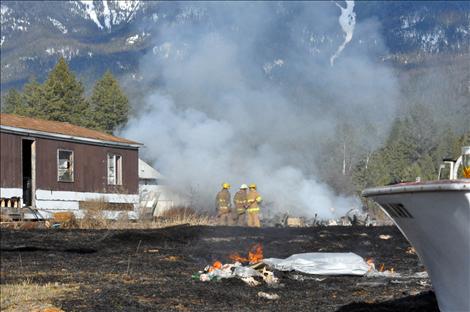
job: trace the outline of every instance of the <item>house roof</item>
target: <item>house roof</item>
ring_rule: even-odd
[[[164,176],[159,172],[141,159],[139,158],[138,164],[139,174],[139,179],[164,179]]]
[[[96,141],[100,142],[130,145],[141,145],[143,144],[115,136],[102,132],[74,125],[67,122],[62,122],[39,119],[10,114],[1,113],[0,116],[0,125],[2,129],[13,128],[26,130],[26,132],[38,132],[43,135],[53,135],[66,136],[66,138],[79,139],[87,139],[90,141]]]

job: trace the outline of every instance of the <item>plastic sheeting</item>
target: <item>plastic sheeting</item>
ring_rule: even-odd
[[[369,265],[358,255],[352,252],[346,253],[321,253],[315,252],[313,253],[309,253],[295,254],[285,259],[269,258],[263,260],[263,262],[272,268],[282,271],[296,271],[308,274],[327,275],[365,275],[370,269]]]

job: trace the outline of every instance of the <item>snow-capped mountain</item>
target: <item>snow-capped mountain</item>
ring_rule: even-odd
[[[205,25],[209,27],[221,27],[213,3],[184,2],[180,3],[112,0],[88,1],[61,2],[5,1],[1,2],[1,77],[2,91],[10,87],[19,87],[32,75],[42,80],[60,55],[69,60],[72,68],[86,81],[92,81],[108,68],[117,74],[127,73],[138,79],[136,71],[140,58],[149,52],[165,57],[183,52],[184,48],[173,46],[170,40],[159,40],[163,30],[177,25],[192,24]],[[373,46],[383,39],[388,52],[376,56],[384,61],[391,61],[398,64],[415,63],[425,57],[436,55],[469,55],[470,43],[470,5],[466,2],[356,2],[323,3],[338,11],[338,19],[344,14],[344,25],[334,21],[338,25],[333,32],[325,33],[323,29],[317,29],[307,23],[299,29],[291,29],[292,21],[305,4],[286,2],[271,3],[273,14],[277,15],[277,22],[271,35],[264,41],[268,47],[260,59],[260,68],[268,75],[276,68],[284,66],[283,58],[279,56],[289,43],[283,42],[285,29],[297,32],[295,45],[303,45],[312,56],[324,54],[328,62],[341,44]],[[353,33],[355,22],[370,21],[381,27],[380,39],[373,36],[356,37]],[[236,32],[237,24],[226,20],[227,30]],[[349,41],[345,41],[345,29],[351,30]]]
[[[80,1],[71,1],[72,6],[71,8],[72,12],[83,17],[84,19],[88,19],[94,22],[99,29],[104,29],[111,31],[113,26],[131,22],[140,8],[141,8],[144,2],[138,1],[120,1],[116,0],[112,1],[97,1],[84,0]]]

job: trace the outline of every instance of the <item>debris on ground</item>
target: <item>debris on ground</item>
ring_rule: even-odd
[[[411,246],[406,249],[406,253],[409,254],[416,255],[416,251],[414,247]]]
[[[392,278],[396,278],[401,276],[400,274],[395,272],[394,268],[389,269],[391,270],[386,270],[384,264],[380,265],[379,269],[376,268],[375,264],[373,259],[369,259],[365,262],[368,264],[369,268],[368,272],[366,272],[365,276],[373,278],[378,277]]]
[[[261,283],[259,282],[252,277],[244,277],[246,278],[241,278],[241,280],[247,284],[252,287],[258,286]]]
[[[304,218],[294,217],[288,217],[286,221],[286,226],[289,227],[304,227],[305,225],[305,220]]]
[[[260,292],[257,293],[258,297],[259,297],[271,300],[277,300],[281,297],[278,294],[268,293],[260,291]]]
[[[279,283],[279,279],[276,277],[275,277],[273,272],[266,269],[264,266],[261,272],[263,279],[264,280],[266,284],[271,285],[277,284]]]
[[[388,240],[393,237],[390,235],[385,235],[381,234],[380,236],[379,234],[379,238],[383,240]]]
[[[271,268],[281,271],[296,271],[309,274],[324,275],[365,275],[370,269],[369,265],[365,262],[363,258],[354,253],[340,253],[318,252],[309,253],[295,254],[285,259],[269,258],[263,260],[263,262]]]
[[[272,286],[279,283],[279,279],[275,277],[273,272],[268,270],[262,261],[263,259],[263,253],[261,244],[256,244],[251,247],[247,257],[243,257],[236,253],[232,254],[228,257],[236,262],[223,265],[220,261],[215,261],[212,265],[206,266],[204,270],[197,273],[192,276],[193,279],[205,282],[209,281],[225,279],[226,278],[238,278],[240,279],[250,286],[258,286],[261,282],[255,279],[255,276],[263,280],[267,285]]]
[[[308,276],[297,274],[292,274],[288,276],[290,279],[299,281],[312,280],[319,282],[321,282],[327,279],[326,277],[322,278]]]
[[[410,277],[415,278],[425,279],[429,278],[429,276],[427,272],[428,271],[424,271],[420,272],[417,272]]]
[[[374,278],[378,277],[395,278],[400,277],[400,274],[396,272],[392,269],[392,270],[379,271],[373,270],[375,271],[370,271],[365,274],[366,277]]]

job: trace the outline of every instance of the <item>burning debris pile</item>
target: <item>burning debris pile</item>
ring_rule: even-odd
[[[306,274],[330,276],[337,275],[353,275],[362,276],[370,278],[401,278],[400,274],[395,272],[393,268],[387,271],[382,263],[377,270],[373,259],[371,258],[366,261],[357,254],[350,252],[316,252],[295,254],[285,259],[271,258],[264,258],[262,245],[258,243],[250,248],[247,257],[243,257],[238,253],[232,253],[228,258],[234,262],[224,264],[217,260],[211,265],[206,266],[204,270],[192,275],[192,279],[204,282],[213,281],[230,278],[238,278],[250,286],[254,287],[264,283],[273,288],[283,287],[284,285],[280,283],[280,279],[274,275],[275,271],[294,271]]]
[[[215,261],[212,265],[207,266],[203,271],[200,271],[192,276],[192,278],[198,280],[206,282],[207,281],[218,280],[226,278],[238,278],[250,286],[257,286],[264,281],[267,285],[272,286],[279,285],[279,279],[275,277],[273,272],[267,269],[265,264],[263,262],[263,252],[262,245],[258,243],[252,246],[249,251],[247,257],[243,257],[238,253],[233,253],[228,257],[235,263],[223,264],[219,261]]]

